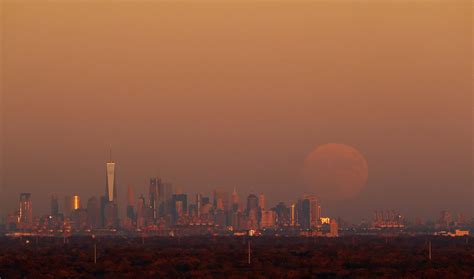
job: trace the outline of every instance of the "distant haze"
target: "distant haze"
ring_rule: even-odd
[[[124,209],[127,185],[134,185],[136,194],[145,193],[150,176],[160,176],[186,192],[210,195],[213,188],[238,189],[241,201],[250,193],[265,193],[269,207],[281,200],[289,204],[305,193],[301,174],[305,158],[317,146],[331,142],[343,143],[355,147],[367,160],[370,173],[367,186],[351,200],[343,203],[323,201],[323,214],[355,220],[371,217],[372,209],[393,209],[411,217],[437,218],[440,210],[446,209],[472,217],[474,203],[472,161],[473,154],[471,5],[470,1],[244,1],[206,2],[194,1],[12,1],[2,1],[1,28],[3,148],[1,213],[16,210],[19,192],[31,192],[35,215],[49,212],[50,193],[80,195],[84,204],[91,195],[102,196],[105,190],[105,166],[111,145],[117,167],[118,195]]]

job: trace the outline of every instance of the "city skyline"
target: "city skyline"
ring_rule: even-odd
[[[154,186],[163,185],[173,186],[172,194],[185,192],[191,195],[206,194],[210,197],[215,195],[215,191],[220,190],[226,192],[229,199],[233,198],[231,193],[241,188],[236,186],[212,185],[206,184],[204,188],[211,190],[206,191],[201,191],[195,187],[187,187],[181,184],[175,184],[178,180],[176,177],[162,181],[163,177],[159,176],[151,176],[142,180],[146,182],[141,185],[135,185],[131,183],[117,183],[116,174],[116,162],[112,158],[112,149],[109,150],[109,159],[105,161],[106,166],[105,185],[104,197],[108,198],[108,201],[123,205],[121,210],[117,211],[118,217],[123,218],[127,216],[126,207],[130,198],[127,194],[131,187],[133,192],[138,193],[133,197],[136,204],[140,196],[151,191],[152,180],[156,180]],[[365,208],[361,210],[363,213],[355,218],[336,213],[338,210],[330,209],[329,212],[333,217],[342,218],[354,224],[361,221],[367,221],[367,218],[376,210],[383,208],[392,210],[395,209],[411,220],[420,219],[430,220],[432,221],[436,219],[439,212],[446,210],[454,211],[464,215],[469,219],[474,217],[469,211],[456,208],[448,208],[442,205],[437,208],[435,214],[421,214],[417,212],[410,212],[401,207],[396,205],[388,206],[382,203],[377,207]],[[310,195],[318,196],[319,203],[327,206],[331,206],[331,202],[324,199],[315,191],[311,192],[306,192],[302,191],[291,197],[281,200],[270,197],[271,204],[275,206],[280,202],[283,202],[290,206],[300,198]],[[49,193],[40,193],[39,197],[44,196],[50,197],[60,194],[67,199],[73,199],[82,196],[93,198],[100,198],[102,194],[96,193],[90,193],[80,190],[71,192],[65,191],[57,191]],[[39,215],[43,215],[50,211],[50,207],[43,207],[46,205],[51,206],[51,201],[42,200],[39,204]],[[257,196],[263,192],[256,189],[252,189],[246,192],[242,190],[242,193],[253,194]],[[351,203],[360,193],[361,189],[357,189],[355,197],[341,201]],[[15,206],[6,209],[2,218],[5,219],[8,212],[11,212]],[[146,201],[151,203],[152,196],[145,195]],[[248,188],[244,185],[243,189]],[[73,204],[76,201],[71,200]],[[34,192],[30,191],[30,194]]]
[[[282,205],[290,216],[287,224],[296,225],[309,228],[320,222],[329,224],[330,220],[343,220],[348,224],[355,225],[361,220],[353,220],[344,216],[339,216],[322,217],[329,216],[326,212],[322,214],[322,200],[319,195],[306,193],[301,196],[291,197],[285,201],[278,201],[269,207],[263,192],[253,191],[243,195],[244,200],[239,194],[235,186],[231,192],[222,187],[218,187],[208,193],[200,191],[188,193],[181,188],[159,177],[151,177],[146,191],[134,193],[136,188],[132,185],[128,184],[125,197],[126,202],[122,203],[117,199],[117,188],[115,182],[115,169],[116,163],[112,159],[110,149],[110,158],[106,162],[105,191],[102,196],[98,193],[89,196],[87,206],[81,204],[80,194],[66,194],[64,204],[60,206],[57,193],[50,193],[50,216],[57,216],[60,212],[65,216],[72,216],[75,211],[89,209],[91,201],[97,204],[99,199],[104,201],[101,207],[101,227],[110,227],[119,228],[125,226],[131,227],[133,223],[124,220],[133,219],[135,226],[145,228],[149,217],[156,222],[168,214],[177,215],[177,211],[168,212],[166,202],[170,199],[173,204],[178,201],[183,202],[182,206],[183,214],[191,216],[191,207],[195,210],[194,214],[200,215],[203,199],[207,199],[207,203],[211,204],[213,209],[234,212],[241,212],[244,208],[249,217],[250,223],[257,224],[257,212],[248,211],[252,208],[266,212],[277,212]],[[397,227],[407,221],[411,223],[424,222],[435,222],[443,219],[448,224],[453,220],[461,218],[467,223],[473,217],[467,212],[455,212],[454,216],[448,208],[441,211],[441,217],[433,216],[423,219],[417,214],[400,215],[400,209],[386,208],[382,210],[373,208],[367,210],[374,214],[373,223],[383,226],[385,220],[394,220],[399,215],[403,223],[397,223]],[[20,196],[20,205],[17,213],[19,222],[24,224],[26,218],[32,223],[34,217],[49,216],[44,212],[32,214],[32,204],[31,193],[22,192]],[[311,218],[301,224],[295,217],[295,206],[311,211]],[[111,225],[106,226],[107,205],[113,205],[112,214],[113,221],[108,220]],[[268,218],[277,218],[259,212],[258,227],[262,221],[264,225]],[[140,222],[138,218],[137,212],[141,212],[145,219]],[[15,214],[15,210],[9,210],[8,215]],[[362,222],[370,222],[366,215]],[[98,216],[88,217],[95,221]],[[143,213],[146,208],[151,213]],[[177,221],[177,217],[173,217],[173,223]],[[25,218],[25,211],[30,212]],[[193,196],[197,197],[193,204]]]
[[[474,213],[472,117],[471,25],[469,0],[456,3],[423,1],[392,3],[286,2],[176,3],[169,1],[131,3],[83,2],[2,1],[2,127],[1,212],[15,208],[18,192],[35,192],[37,210],[48,212],[50,194],[89,196],[105,188],[103,162],[109,158],[106,152],[111,144],[114,149],[114,160],[119,161],[116,177],[119,203],[125,204],[127,185],[147,187],[150,176],[164,177],[187,192],[210,192],[222,186],[230,193],[235,186],[242,192],[266,192],[269,205],[288,198],[290,189],[295,195],[318,194],[318,189],[308,191],[303,172],[307,156],[318,147],[330,143],[345,144],[358,150],[368,162],[368,183],[355,194],[348,190],[348,201],[324,201],[333,215],[359,220],[376,208],[392,208],[425,218],[447,209],[457,212]]]

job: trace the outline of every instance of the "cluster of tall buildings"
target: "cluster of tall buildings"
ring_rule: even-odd
[[[200,226],[210,226],[216,229],[235,231],[270,229],[289,227],[305,229],[315,229],[323,225],[324,218],[321,218],[321,207],[315,196],[306,196],[294,204],[287,206],[281,202],[272,208],[267,208],[264,194],[250,194],[242,201],[235,188],[231,194],[223,189],[215,189],[210,197],[199,193],[191,197],[184,193],[174,192],[171,184],[163,183],[160,178],[151,178],[149,188],[148,199],[142,194],[134,204],[133,188],[129,186],[128,193],[127,215],[123,224],[125,228],[135,228],[145,230],[153,230],[173,227]]]
[[[461,226],[467,224],[467,219],[465,215],[461,213],[456,214],[458,215],[453,215],[452,211],[444,210],[440,212],[440,215],[437,223],[436,226],[441,229],[448,229],[452,227],[456,227]]]
[[[64,205],[61,212],[59,198],[55,193],[51,197],[51,213],[40,218],[33,218],[31,193],[21,193],[18,212],[9,215],[8,224],[10,229],[28,230],[60,230],[64,231],[113,230],[119,229],[131,231],[157,231],[176,228],[182,228],[212,231],[252,231],[279,229],[285,228],[296,230],[316,230],[325,224],[330,225],[330,219],[321,217],[321,206],[316,196],[304,196],[295,203],[288,206],[281,202],[271,208],[267,207],[264,194],[251,194],[242,200],[235,188],[232,193],[220,188],[214,190],[210,197],[199,193],[192,196],[174,189],[171,183],[164,182],[160,177],[152,177],[149,182],[147,195],[142,194],[136,197],[133,186],[128,186],[126,208],[120,208],[117,199],[116,164],[111,159],[106,165],[106,179],[104,195],[99,198],[95,197],[88,199],[86,205],[81,204],[81,198],[76,195],[64,197]],[[119,218],[119,210],[124,210],[124,218]]]
[[[30,230],[34,229],[39,230],[81,230],[103,228],[117,228],[119,224],[116,183],[115,176],[115,164],[111,159],[106,165],[106,183],[104,195],[99,198],[95,197],[91,197],[87,202],[86,208],[81,203],[81,199],[79,195],[65,196],[62,211],[60,211],[60,202],[58,197],[55,193],[51,197],[51,213],[42,217],[33,218],[32,199],[30,193],[20,193],[19,210],[8,215],[7,220],[7,227],[12,230],[16,229],[25,230]]]
[[[405,225],[403,216],[393,210],[378,210],[374,211],[374,216],[373,220],[372,225],[375,228],[403,228]]]

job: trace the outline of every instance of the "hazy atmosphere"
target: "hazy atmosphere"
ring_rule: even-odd
[[[296,1],[235,1],[215,2],[181,1],[95,1],[7,1],[1,1],[1,115],[2,119],[1,214],[16,210],[20,192],[31,192],[35,215],[48,212],[52,192],[61,196],[77,194],[85,198],[103,195],[105,190],[105,164],[112,146],[114,160],[117,164],[118,198],[125,202],[127,185],[133,185],[137,194],[146,193],[150,176],[159,176],[186,192],[210,195],[214,188],[237,189],[242,199],[249,193],[264,193],[270,207],[281,201],[289,204],[305,193],[321,194],[304,184],[303,171],[306,157],[318,146],[329,143],[345,144],[354,148],[364,157],[368,168],[367,184],[346,200],[322,200],[324,213],[356,221],[370,218],[373,209],[395,209],[409,217],[437,218],[439,211],[446,209],[474,216],[472,116],[472,10],[470,1],[458,1],[456,5],[449,5],[450,1],[371,1]]]

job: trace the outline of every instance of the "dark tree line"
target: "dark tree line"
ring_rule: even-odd
[[[342,278],[371,278],[375,277],[398,278],[472,278],[474,274],[474,238],[412,237],[387,238],[379,237],[307,238],[269,237],[251,238],[251,265],[248,264],[248,246],[246,238],[224,237],[146,238],[143,243],[141,238],[110,238],[104,237],[97,239],[97,265],[93,260],[93,239],[84,237],[71,237],[65,244],[63,238],[10,238],[2,237],[0,241],[0,278],[7,278]],[[432,242],[432,260],[428,259],[428,241]]]

